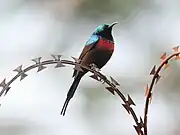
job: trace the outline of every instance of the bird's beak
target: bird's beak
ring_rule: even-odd
[[[115,25],[119,23],[117,22],[112,23],[109,27],[110,28],[111,28]]]

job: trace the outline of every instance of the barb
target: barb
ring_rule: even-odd
[[[10,89],[12,87],[8,87],[10,86],[6,83],[6,79],[5,79],[0,83],[0,87],[2,87],[4,91],[4,97]]]
[[[146,93],[145,109],[144,114],[144,135],[147,135],[147,117],[149,106],[150,102],[151,104],[152,96],[153,92],[152,91],[154,85],[159,81],[160,77],[159,72],[160,74],[161,69],[165,66],[166,68],[166,65],[170,59],[174,58],[173,57],[177,58],[175,57],[179,56],[180,52],[177,52],[178,47],[175,47],[174,49],[173,47],[174,53],[169,56],[167,56],[165,52],[160,58],[162,60],[163,60],[156,70],[155,65],[151,71],[150,75],[153,75],[153,77],[150,85],[148,89],[148,85],[147,84]]]
[[[44,65],[43,67],[43,65],[40,60],[41,60],[41,57],[39,57],[31,60],[34,62],[35,62],[38,68],[37,72],[39,72],[46,68]]]
[[[102,81],[108,85],[109,86],[105,88],[114,95],[117,93],[117,95],[121,98],[124,103],[122,104],[129,114],[131,114],[133,119],[134,119],[136,125],[134,125],[136,132],[137,130],[138,135],[144,135],[143,131],[142,130],[143,126],[142,122],[143,123],[141,118],[138,120],[137,116],[135,112],[131,106],[135,105],[135,104],[131,97],[128,95],[127,99],[123,94],[116,86],[119,86],[119,84],[114,78],[110,77],[110,80],[104,75],[101,73],[99,71],[95,66],[95,64],[93,68],[83,66],[78,63],[78,59],[72,57],[75,61],[75,62],[67,60],[61,60],[61,55],[50,55],[54,58],[53,59],[41,61],[41,57],[34,59],[31,60],[36,63],[32,65],[31,65],[24,69],[22,69],[22,65],[15,69],[14,71],[18,72],[18,74],[11,79],[10,80],[10,81],[6,83],[5,80],[5,79],[0,83],[0,87],[2,87],[3,88],[0,93],[0,97],[1,95],[2,97],[3,93],[7,94],[10,88],[9,86],[18,78],[21,77],[21,80],[25,78],[27,75],[25,73],[33,69],[38,68],[38,72],[46,68],[45,65],[48,65],[55,64],[57,65],[53,68],[61,67],[65,67],[65,65],[74,65],[76,70],[86,69],[92,73],[93,73],[93,76],[90,76],[94,79],[96,79],[99,81]],[[98,79],[96,78],[100,78]]]
[[[14,71],[18,72],[19,75],[20,73],[21,79],[20,77],[20,81],[24,79],[24,78],[28,76],[27,73],[26,75],[22,69],[22,65],[20,65],[20,66],[13,70]]]
[[[56,68],[64,67],[66,66],[62,64],[61,59],[62,55],[57,55],[51,54],[51,56],[55,59],[53,60],[58,61],[55,67]]]

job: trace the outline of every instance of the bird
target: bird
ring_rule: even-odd
[[[111,24],[102,24],[97,27],[87,42],[86,42],[84,47],[78,59],[79,63],[80,64],[84,66],[90,67],[91,64],[97,65],[95,66],[99,69],[100,69],[108,62],[112,55],[114,51],[114,40],[112,34],[112,29],[114,25],[118,23],[119,22],[115,22]],[[69,103],[69,102],[73,97],[76,90],[79,84],[81,79],[88,71],[87,69],[83,69],[83,71],[78,71],[76,70],[75,69],[73,74],[74,80],[67,94],[67,96],[62,109],[61,111],[61,115],[65,115],[67,107]]]

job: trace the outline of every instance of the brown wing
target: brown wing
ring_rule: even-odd
[[[82,60],[85,55],[95,46],[93,45],[87,45],[89,46],[85,46],[82,51],[82,52],[79,57],[80,60]]]
[[[96,46],[93,44],[89,45],[86,45],[82,51],[79,57],[79,58],[81,64],[81,61],[86,54],[92,49]],[[77,72],[77,70],[74,70],[73,75],[73,77],[76,76]]]

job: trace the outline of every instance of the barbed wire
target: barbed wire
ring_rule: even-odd
[[[90,77],[104,84],[107,84],[106,90],[107,90],[113,95],[117,94],[123,102],[122,106],[123,106],[128,113],[129,115],[130,113],[135,123],[134,127],[138,135],[147,135],[148,131],[147,130],[147,116],[149,108],[150,103],[151,103],[153,92],[153,86],[158,83],[161,77],[159,74],[163,67],[165,69],[169,67],[169,60],[175,57],[176,61],[180,59],[180,52],[178,51],[179,47],[179,46],[173,48],[174,53],[168,56],[167,55],[166,53],[163,53],[161,57],[159,58],[163,61],[161,62],[156,71],[156,65],[154,65],[149,75],[153,75],[150,85],[150,88],[148,84],[147,83],[146,91],[145,95],[146,95],[144,114],[144,118],[140,117],[138,118],[132,106],[136,106],[129,93],[126,98],[123,93],[119,90],[118,86],[120,86],[120,85],[114,78],[110,76],[109,79],[103,74],[99,71],[101,70],[96,67],[96,65],[92,64],[88,67],[79,64],[79,59],[72,57],[74,61],[68,60],[61,60],[62,55],[51,55],[53,59],[52,59],[41,61],[42,58],[40,57],[31,60],[36,63],[34,64],[33,64],[23,69],[23,65],[18,66],[17,68],[12,71],[14,71],[18,73],[11,79],[6,83],[6,78],[0,83],[0,87],[2,87],[2,89],[0,92],[0,97],[7,94],[11,88],[10,85],[16,80],[20,77],[20,81],[21,81],[28,76],[27,72],[33,69],[37,68],[37,72],[39,72],[47,68],[46,65],[49,65],[56,64],[54,68],[57,68],[66,67],[66,65],[71,65],[75,66],[74,69],[78,71],[83,71],[84,68],[93,74]],[[144,130],[141,129],[144,128]]]
[[[158,67],[156,71],[156,65],[154,65],[150,73],[150,75],[153,75],[153,77],[150,84],[150,86],[149,88],[147,83],[146,91],[146,95],[145,93],[146,97],[145,105],[144,118],[144,135],[147,135],[148,134],[147,129],[147,117],[149,106],[150,102],[151,104],[152,99],[153,91],[152,93],[153,87],[156,83],[157,84],[161,77],[160,75],[159,75],[162,68],[164,67],[165,70],[167,68],[171,65],[167,62],[171,59],[175,57],[175,60],[179,60],[180,58],[179,53],[180,55],[180,52],[177,50],[179,50],[179,46],[175,46],[177,47],[172,48],[174,52],[174,53],[168,56],[167,57],[167,53],[166,52],[162,54],[160,58],[162,61],[160,65]]]
[[[144,135],[142,130],[143,124],[142,118],[140,117],[139,121],[138,118],[135,112],[131,106],[134,105],[135,107],[135,104],[129,94],[127,97],[127,99],[123,94],[123,93],[116,87],[120,85],[111,75],[109,80],[104,74],[100,73],[100,69],[97,68],[95,64],[94,66],[92,63],[91,67],[86,67],[82,65],[79,64],[79,60],[77,58],[73,57],[74,61],[66,60],[61,60],[61,56],[63,55],[50,55],[54,58],[53,59],[41,61],[41,59],[43,58],[39,57],[31,60],[36,63],[23,69],[22,67],[24,67],[21,65],[19,66],[15,69],[13,71],[17,72],[17,75],[16,75],[6,83],[6,78],[0,83],[0,87],[2,87],[2,89],[0,92],[0,98],[4,93],[4,96],[8,93],[11,87],[10,86],[12,83],[20,77],[20,81],[21,81],[28,76],[27,72],[33,69],[37,68],[37,72],[39,72],[45,69],[46,69],[46,65],[56,64],[54,68],[58,68],[65,67],[65,65],[74,65],[75,67],[74,69],[78,71],[82,71],[82,69],[85,69],[94,74],[90,76],[90,77],[104,84],[106,83],[109,86],[105,88],[113,95],[115,95],[115,92],[121,98],[124,103],[122,104],[123,106],[129,114],[131,114],[136,124],[134,127],[139,135]]]

